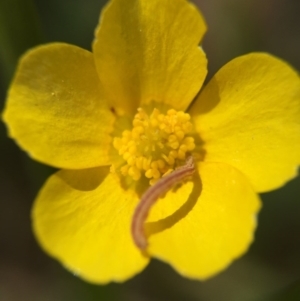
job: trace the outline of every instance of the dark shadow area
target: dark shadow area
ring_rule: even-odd
[[[207,113],[216,107],[220,101],[219,90],[219,86],[217,80],[213,77],[207,84],[200,92],[195,99],[190,107],[188,111],[192,116],[195,116]],[[209,93],[209,97],[205,95]]]
[[[86,169],[80,170],[62,170],[57,173],[58,178],[59,177],[68,184],[68,185],[77,190],[84,191],[90,191],[96,189],[103,181],[108,174],[109,172],[109,167],[97,167],[95,168]]]

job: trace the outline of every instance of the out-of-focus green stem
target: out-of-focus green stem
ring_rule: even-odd
[[[18,60],[21,54],[29,48],[42,42],[42,37],[37,14],[34,4],[32,0],[0,0],[0,73],[4,87],[5,89],[12,76]]]

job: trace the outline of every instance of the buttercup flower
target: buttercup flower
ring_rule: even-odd
[[[104,8],[95,36],[92,53],[72,45],[53,43],[32,49],[22,57],[10,88],[3,118],[8,127],[9,134],[34,159],[62,169],[49,178],[37,196],[32,215],[34,232],[43,249],[83,279],[96,283],[126,280],[144,269],[152,257],[166,262],[184,276],[197,279],[206,279],[218,273],[246,251],[253,239],[260,202],[257,193],[269,191],[280,187],[296,176],[300,160],[300,81],[296,72],[286,63],[266,53],[253,53],[236,58],[223,67],[198,94],[206,75],[206,57],[200,45],[206,29],[205,22],[195,6],[183,0],[113,0]],[[143,228],[147,242],[145,250],[137,246],[131,233],[132,219],[139,201],[150,186],[161,197],[151,209]],[[179,184],[163,194],[160,179],[174,179],[173,175],[179,178]],[[191,178],[184,178],[180,170],[194,171]]]

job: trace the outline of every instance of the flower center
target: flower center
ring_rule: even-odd
[[[130,177],[137,182],[143,175],[150,180],[150,185],[153,185],[161,177],[172,172],[178,166],[183,165],[188,152],[192,151],[195,147],[194,138],[190,136],[192,129],[192,125],[190,121],[190,115],[181,111],[177,111],[173,109],[168,110],[166,114],[161,114],[158,109],[154,109],[150,116],[140,107],[137,113],[134,117],[131,131],[127,130],[123,131],[122,137],[115,137],[113,141],[113,145],[123,159],[125,164],[120,168],[121,175]]]

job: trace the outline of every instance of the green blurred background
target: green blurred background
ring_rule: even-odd
[[[168,266],[154,259],[144,272],[123,284],[110,284],[106,286],[97,286],[85,283],[68,272],[57,262],[45,254],[38,246],[31,231],[30,218],[30,211],[34,197],[46,178],[54,170],[33,161],[10,140],[6,136],[5,126],[0,122],[0,242],[0,301],[47,301],[142,300],[260,301],[300,301],[300,177],[294,180],[281,189],[267,194],[262,195],[263,209],[259,217],[259,225],[254,243],[246,255],[232,264],[228,269],[214,278],[205,282],[192,281],[181,277]],[[286,60],[300,71],[300,0],[195,0],[194,2],[202,11],[207,21],[209,29],[203,44],[209,60],[209,77],[228,61],[236,56],[253,51],[263,51],[272,53]],[[7,89],[17,63],[18,57],[27,49],[38,44],[55,41],[62,41],[90,49],[94,29],[97,24],[100,10],[106,1],[94,0],[0,0],[0,109],[3,109]]]

